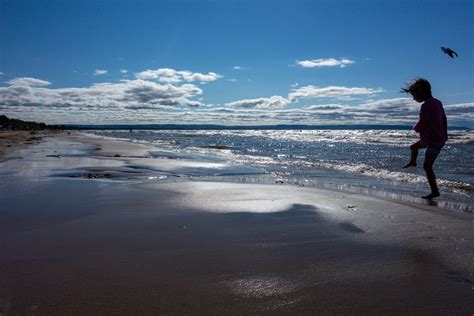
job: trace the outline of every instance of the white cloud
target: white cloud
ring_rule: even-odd
[[[159,105],[155,106],[145,105],[127,105],[129,106],[125,106],[124,109],[131,110],[171,110],[175,108],[173,106]]]
[[[120,72],[122,74],[126,74],[129,72],[125,69],[121,69]]]
[[[107,70],[97,69],[96,68],[94,75],[97,76],[107,74],[108,71]]]
[[[363,96],[371,95],[384,91],[381,89],[376,89],[360,87],[329,86],[321,88],[310,85],[295,89],[288,95],[289,101],[294,102],[300,99],[325,98],[340,98],[342,97],[362,95]]]
[[[0,75],[3,75],[5,73],[1,72],[0,71]]]
[[[296,63],[304,68],[327,67],[333,67],[338,66],[342,68],[346,67],[347,65],[355,63],[356,62],[348,59],[342,59],[338,60],[333,58],[328,58],[330,59],[317,59],[298,61]]]
[[[362,103],[356,105],[338,104],[332,104],[312,105],[303,109],[312,112],[314,117],[332,122],[342,122],[356,124],[383,124],[387,123],[394,124],[413,124],[417,119],[420,105],[408,98],[397,98],[393,99],[383,99],[370,102]]]
[[[47,81],[28,77],[21,77],[10,80],[7,83],[13,86],[24,86],[37,87],[50,85],[51,83]]]
[[[303,108],[303,109],[308,110],[319,112],[326,112],[343,111],[349,107],[350,106],[345,105],[335,104],[324,104],[320,105],[314,105]]]
[[[227,103],[225,106],[241,108],[283,108],[291,103],[295,103],[302,99],[330,98],[347,101],[357,99],[353,96],[371,96],[384,90],[360,87],[353,87],[331,86],[320,88],[311,85],[298,88],[292,90],[293,92],[289,93],[287,98],[280,96],[274,96],[267,98],[245,99]]]
[[[358,107],[372,112],[376,112],[393,115],[400,115],[404,116],[418,114],[421,105],[410,98],[394,98],[392,99],[382,99],[370,102],[363,103]]]
[[[18,78],[8,82],[12,85],[8,87],[0,87],[0,105],[12,107],[60,107],[100,109],[107,108],[145,108],[164,109],[167,107],[174,107],[183,106],[196,107],[201,105],[201,102],[189,99],[202,94],[202,90],[198,87],[192,84],[185,84],[181,86],[176,86],[168,84],[164,85],[153,82],[141,80],[126,80],[119,83],[107,83],[95,84],[89,87],[79,88],[66,88],[52,89],[39,86],[39,84],[46,85],[47,82],[38,79],[28,78],[30,80],[18,80],[26,78]]]
[[[155,70],[148,70],[137,73],[135,73],[136,78],[144,80],[157,80],[161,82],[170,83],[178,83],[184,81],[191,82],[195,81],[204,82],[214,81],[219,79],[223,77],[222,75],[212,72],[206,74],[198,73],[194,73],[186,70],[182,71],[178,71],[173,69],[167,68],[162,68]]]
[[[274,95],[274,96],[266,98],[248,99],[241,100],[232,102],[225,104],[229,107],[244,108],[281,108],[286,106],[289,104],[289,100],[283,97]]]
[[[236,70],[240,70],[243,68],[240,66],[234,66],[233,69]]]

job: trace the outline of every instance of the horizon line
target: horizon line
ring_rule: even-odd
[[[175,124],[171,123],[167,124],[121,124],[50,124],[50,126],[60,126],[65,128],[80,129],[158,129],[156,130],[165,129],[193,129],[197,130],[202,129],[245,130],[258,129],[298,129],[302,130],[323,129],[325,128],[332,129],[357,128],[362,129],[398,129],[396,130],[413,129],[412,125],[396,124],[326,124],[320,125],[298,124],[276,124],[254,125],[230,125],[208,124]],[[450,126],[449,129],[464,129],[471,130],[472,128],[461,126]]]

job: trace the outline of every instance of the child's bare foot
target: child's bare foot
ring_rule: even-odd
[[[439,192],[435,192],[428,195],[424,196],[421,197],[424,199],[432,199],[440,196],[440,193]]]
[[[409,163],[408,163],[404,166],[402,168],[416,167],[417,165],[417,163],[415,162],[410,161]]]

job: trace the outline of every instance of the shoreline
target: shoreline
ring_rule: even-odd
[[[204,138],[199,136],[194,149],[192,142],[177,135],[176,141],[183,144],[167,146],[170,139],[168,134],[164,134],[164,148],[168,148],[152,158],[202,159],[206,155],[241,165],[250,166],[263,169],[268,176],[253,177],[245,176],[239,178],[232,175],[228,177],[228,181],[232,181],[248,183],[289,184],[304,187],[312,187],[373,196],[380,198],[399,201],[405,201],[427,205],[427,204],[451,211],[459,212],[474,213],[474,206],[471,201],[473,185],[469,181],[465,182],[460,178],[439,175],[438,182],[441,192],[441,197],[428,201],[421,198],[429,189],[421,166],[407,172],[393,168],[386,168],[375,165],[368,165],[364,162],[352,163],[319,162],[311,158],[306,160],[302,157],[281,160],[272,156],[247,154],[238,146],[234,149],[224,146],[222,151],[219,145],[204,146]],[[147,144],[154,147],[152,134],[133,136],[126,131],[123,133],[115,134],[106,133],[92,136],[111,140]],[[213,133],[209,141],[218,144]],[[385,163],[387,157],[383,156],[379,161]],[[221,181],[223,177],[219,175],[216,180]],[[227,144],[228,140],[222,142]],[[191,149],[187,150],[188,145]],[[162,147],[159,143],[158,147]]]
[[[43,138],[61,133],[60,131],[52,130],[42,130],[22,131],[18,131],[0,130],[0,163],[5,161],[8,159],[16,159],[14,158],[5,158],[4,156],[9,153],[22,149],[26,148],[32,145],[38,144]]]
[[[218,170],[232,170],[232,166],[220,163],[147,158],[147,148],[138,144],[100,140],[64,133],[9,153],[22,159],[0,161],[4,173],[0,189],[0,204],[7,206],[0,214],[0,267],[0,313],[4,315],[30,313],[49,315],[72,314],[177,314],[190,313],[271,314],[306,313],[365,314],[370,313],[401,314],[405,313],[468,314],[473,312],[472,289],[474,282],[474,233],[472,229],[472,214],[456,214],[409,202],[398,202],[358,194],[278,184],[255,184],[209,181],[194,181],[193,175]],[[86,177],[91,172],[98,177]],[[155,178],[149,179],[151,170]]]

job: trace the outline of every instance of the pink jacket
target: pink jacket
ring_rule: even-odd
[[[414,127],[415,131],[420,134],[421,144],[426,147],[429,144],[435,144],[439,146],[443,146],[447,140],[447,120],[442,102],[434,98],[432,98],[425,101],[421,106],[419,116],[419,120]]]

